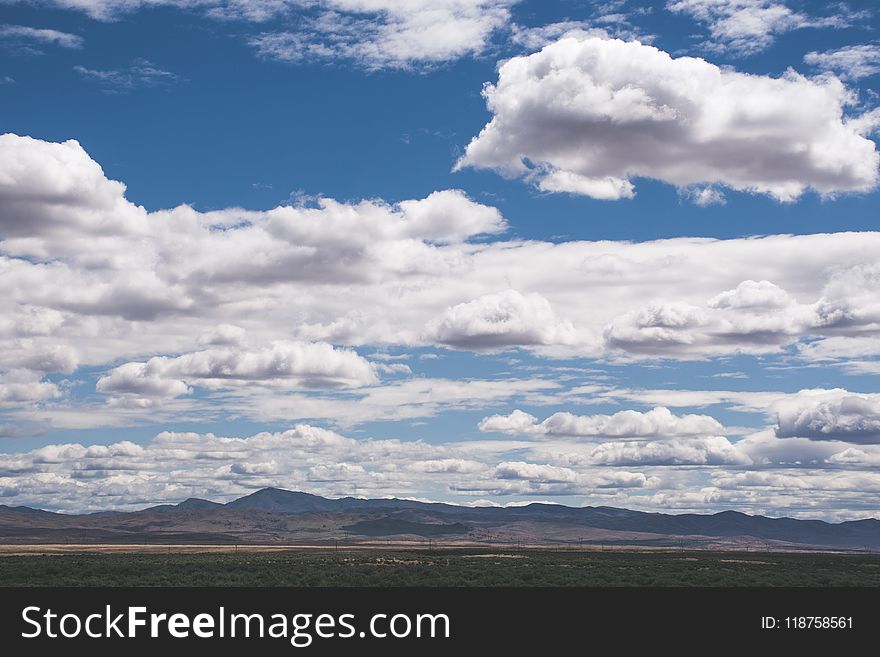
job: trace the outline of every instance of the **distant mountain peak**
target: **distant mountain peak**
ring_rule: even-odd
[[[224,506],[234,509],[249,509],[269,512],[296,513],[337,510],[342,502],[341,500],[333,500],[309,493],[268,487],[256,491],[250,494],[229,502]]]

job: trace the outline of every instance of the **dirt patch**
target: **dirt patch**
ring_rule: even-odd
[[[497,558],[520,559],[525,559],[528,557],[526,555],[502,554],[474,554],[472,555],[462,555],[462,558]]]

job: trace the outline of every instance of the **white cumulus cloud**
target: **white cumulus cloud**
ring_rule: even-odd
[[[880,159],[876,147],[845,114],[855,97],[834,77],[808,78],[791,71],[780,77],[745,74],[690,57],[676,58],[650,45],[585,35],[569,35],[533,54],[509,59],[500,66],[497,83],[485,85],[484,94],[493,118],[471,142],[456,167],[492,168],[506,175],[524,177],[546,191],[578,193],[600,199],[630,198],[634,193],[634,177],[658,179],[686,190],[695,186],[714,190],[696,195],[698,203],[718,202],[718,187],[772,196],[782,202],[794,201],[809,189],[826,196],[844,192],[865,192],[876,188]]]
[[[880,444],[880,394],[855,394],[842,389],[802,391],[795,397],[779,403],[776,407],[777,428],[776,435],[781,438],[800,437],[816,440],[834,440],[860,444]]]
[[[508,290],[502,293],[486,295],[448,308],[440,318],[431,322],[427,328],[428,337],[442,344],[476,350],[494,350],[518,346],[557,345],[577,344],[577,335],[572,323],[558,320],[548,301],[538,294],[523,295],[515,290]]]
[[[542,421],[517,409],[508,415],[497,415],[484,418],[478,425],[479,431],[546,437],[556,437],[560,436],[592,438],[601,437],[618,437],[643,438],[712,435],[724,432],[724,427],[709,415],[690,415],[676,416],[663,406],[645,412],[626,410],[610,415],[601,414],[581,416],[566,412],[555,413]]]
[[[172,397],[188,393],[188,384],[211,388],[227,388],[245,385],[261,385],[308,388],[359,387],[378,383],[375,366],[352,350],[338,349],[325,343],[277,342],[271,346],[260,349],[246,349],[237,347],[211,348],[174,357],[155,356],[146,362],[131,362],[118,367],[99,379],[96,386],[98,391],[110,393],[128,393],[151,397]]]

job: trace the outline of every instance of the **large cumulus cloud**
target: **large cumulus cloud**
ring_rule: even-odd
[[[635,193],[634,178],[647,176],[686,189],[720,187],[768,195],[781,201],[793,201],[810,188],[823,195],[869,191],[877,185],[880,155],[857,121],[848,120],[846,110],[856,99],[837,78],[807,78],[791,71],[779,78],[735,72],[696,58],[674,57],[650,45],[573,33],[531,55],[511,58],[500,66],[496,83],[485,86],[484,94],[493,117],[469,146],[457,165],[495,169],[506,175],[525,177],[546,191],[575,193],[602,199],[629,198]]]
[[[880,444],[880,394],[855,394],[842,389],[832,390],[804,390],[793,398],[780,403],[776,409],[777,424],[776,435],[783,438],[800,437],[824,441],[829,440],[842,441],[859,444]]]

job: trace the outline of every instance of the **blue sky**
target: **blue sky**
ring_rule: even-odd
[[[871,4],[758,0],[671,0],[667,3],[480,0],[398,3],[354,0],[127,3],[110,0],[5,2],[0,10],[0,255],[3,322],[0,331],[0,492],[9,502],[63,510],[130,508],[196,496],[226,499],[269,485],[333,495],[388,495],[497,504],[537,500],[701,513],[726,509],[836,519],[875,515],[880,479],[880,374],[877,149],[880,20]]]

